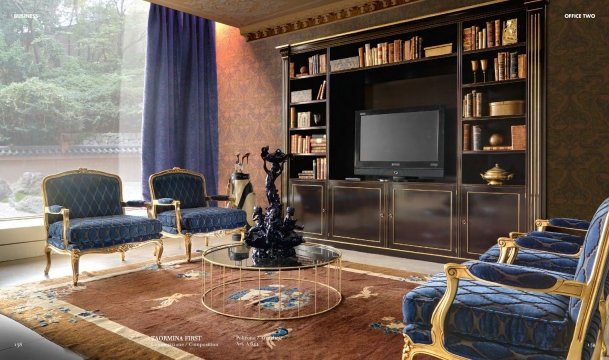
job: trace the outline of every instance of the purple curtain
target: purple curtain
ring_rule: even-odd
[[[144,199],[150,200],[148,178],[153,173],[174,167],[179,167],[202,173],[206,178],[208,194],[216,194],[218,175],[218,104],[214,22],[151,3],[148,22],[146,67],[142,132],[142,183]]]

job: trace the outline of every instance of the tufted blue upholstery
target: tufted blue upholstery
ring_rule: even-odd
[[[574,276],[574,280],[582,282],[586,282],[590,279],[592,268],[596,261],[596,256],[600,240],[603,224],[609,210],[609,199],[607,197],[599,207],[593,217],[586,235],[583,247],[583,252],[579,259],[579,261]],[[575,298],[571,300],[569,309],[572,321],[576,321],[580,306],[580,301]],[[604,274],[604,279],[607,274],[607,266],[601,270]],[[598,299],[594,299],[594,303],[598,303]]]
[[[153,177],[152,182],[153,188],[150,190],[154,191],[153,198],[157,199],[168,198],[180,201],[180,205],[182,209],[194,208],[207,206],[205,199],[204,177],[186,173],[167,173]]]
[[[534,250],[520,249],[514,263],[516,265],[527,266],[570,274],[574,274],[579,258],[567,257],[557,254],[539,252]],[[498,261],[500,252],[498,245],[494,245],[485,252],[480,258],[481,261],[496,263]]]
[[[67,237],[69,242],[67,250],[77,249],[84,250],[110,246],[161,238],[162,225],[158,220],[135,216],[125,215],[113,215],[100,217],[71,219]],[[64,249],[63,238],[63,223],[60,221],[54,223],[49,226],[49,243],[60,249]]]
[[[575,235],[557,232],[545,231],[534,231],[527,234],[528,236],[541,237],[550,238],[560,240],[577,244],[582,246],[585,237]]]
[[[513,289],[480,281],[460,280],[456,297],[448,312],[445,325],[445,345],[449,351],[471,359],[512,359],[517,358],[540,359],[564,359],[568,352],[581,302],[574,298]],[[569,280],[573,279],[586,283],[590,278],[600,240],[603,223],[609,210],[609,198],[600,205],[592,221],[584,241],[581,255],[572,273],[529,268],[520,268],[514,265],[494,264],[473,261],[465,263],[473,274],[491,281],[532,288],[553,285],[552,277]],[[405,295],[403,300],[404,332],[416,343],[430,343],[430,325],[432,313],[446,289],[446,278],[444,274],[439,274]],[[593,308],[593,317],[587,329],[582,359],[591,359],[600,329],[600,315],[597,308]],[[528,250],[520,250],[517,261],[527,261],[527,257],[539,261],[548,261],[539,255],[557,255],[538,253]],[[607,266],[600,269],[606,287]],[[597,307],[601,291],[592,301]],[[532,275],[535,271],[547,274],[542,276]]]
[[[548,221],[550,225],[554,226],[574,228],[582,230],[588,230],[589,226],[590,226],[590,222],[584,220],[569,218],[553,218]]]
[[[446,319],[445,330],[453,335],[470,337],[487,342],[494,342],[510,347],[528,345],[545,352],[562,353],[567,350],[570,342],[572,325],[567,316],[569,300],[566,296],[531,293],[469,280],[460,280],[459,289]],[[425,340],[430,341],[429,335],[431,316],[436,306],[446,289],[446,276],[442,273],[432,277],[429,281],[406,294],[403,301],[403,310],[405,327],[404,333],[410,336],[415,342]],[[568,278],[565,274],[543,270],[539,270],[559,278]]]
[[[117,177],[99,174],[83,173],[76,173],[54,178],[46,179],[44,184],[46,197],[48,205],[56,205],[61,206],[70,210],[70,218],[82,218],[99,216],[122,215],[123,211],[121,204],[121,193],[120,182]],[[54,215],[50,219],[50,223],[61,219],[61,217]]]
[[[246,222],[246,212],[240,209],[232,208],[207,207],[202,208],[182,209],[182,233],[205,233],[220,230],[232,229],[245,226]],[[163,230],[173,234],[177,234],[175,209],[158,214],[157,217],[163,225]]]
[[[505,285],[535,289],[544,289],[549,288],[555,285],[558,279],[554,276],[546,273],[539,269],[531,268],[508,264],[494,264],[478,261],[473,261],[468,267],[470,272],[475,276],[483,280]]]
[[[520,246],[524,248],[535,250],[545,251],[550,252],[571,255],[576,255],[580,250],[581,246],[574,243],[561,240],[542,237],[528,236],[522,236],[515,239],[515,243]]]

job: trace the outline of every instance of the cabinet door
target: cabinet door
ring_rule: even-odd
[[[355,184],[348,182],[332,181],[330,185],[330,195],[329,238],[336,241],[373,246],[384,246],[384,222],[383,185],[376,183],[361,183]]]
[[[389,247],[420,253],[449,255],[456,256],[456,212],[455,185],[449,184],[435,185],[394,185],[390,187],[388,206],[388,231],[387,235]]]
[[[524,186],[500,186],[496,187],[485,185],[463,185],[462,202],[461,237],[460,241],[461,249],[460,257],[477,258],[489,248],[496,244],[499,237],[506,236],[512,231],[525,231],[525,211]]]
[[[295,218],[298,219],[297,224],[305,226],[301,234],[306,237],[322,238],[324,234],[325,214],[325,184],[318,182],[313,183],[299,182],[291,182],[290,201],[290,206],[294,207],[295,211]]]

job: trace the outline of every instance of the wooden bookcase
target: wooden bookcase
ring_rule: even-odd
[[[534,219],[544,216],[545,78],[545,1],[525,1],[478,7],[464,12],[440,16],[280,47],[283,63],[283,115],[285,149],[295,156],[287,165],[282,185],[284,200],[296,209],[296,216],[305,227],[303,235],[311,240],[359,250],[438,260],[474,258],[510,231],[532,230]],[[445,112],[445,177],[434,181],[380,182],[374,178],[364,178],[360,181],[346,181],[354,175],[354,119],[356,110],[418,107],[442,105]],[[487,32],[486,43],[475,49],[467,37],[468,29],[488,29],[496,23],[500,25],[502,41],[504,23],[516,18],[516,35],[507,43],[494,44]],[[496,164],[513,173],[515,178],[501,186],[488,186],[480,175]],[[490,102],[524,101],[523,113],[504,115],[490,114]],[[395,51],[387,51],[386,61],[377,53],[378,64],[373,66],[371,58],[359,60],[360,49],[380,48],[385,43]],[[495,70],[494,59],[516,58],[515,75],[510,76],[510,66],[501,78]],[[472,114],[465,99],[471,93],[482,93],[480,111]],[[419,56],[409,57],[403,52],[406,40],[421,42]],[[450,52],[435,56],[425,56],[425,48],[450,43]],[[325,146],[318,145],[315,151],[298,144],[298,137],[308,144],[310,140],[325,137]],[[480,127],[480,149],[473,149],[472,128]],[[310,123],[295,123],[292,119],[298,113],[310,113]],[[402,40],[401,57],[394,54],[400,44],[395,40]],[[310,98],[298,98],[303,90],[311,93]],[[481,60],[486,60],[488,65],[483,75]],[[478,62],[475,77],[472,68],[472,60]],[[503,142],[490,144],[491,135]],[[320,87],[325,87],[323,96],[318,96]],[[321,120],[314,123],[313,113]]]

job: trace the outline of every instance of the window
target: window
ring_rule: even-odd
[[[141,199],[141,126],[148,3],[138,0],[35,1],[31,0],[10,0],[0,2],[0,131],[0,220],[37,216],[42,214],[41,180],[46,175],[83,167],[118,174],[123,180],[123,198],[127,199]]]

